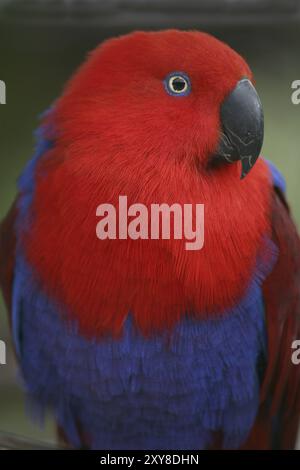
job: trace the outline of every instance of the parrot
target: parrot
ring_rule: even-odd
[[[47,410],[51,410],[61,440],[74,449],[144,450],[261,449],[291,449],[295,447],[300,413],[300,369],[291,361],[293,341],[300,337],[300,241],[287,201],[285,180],[275,165],[261,155],[264,135],[264,114],[251,69],[243,58],[228,45],[208,33],[172,29],[159,31],[136,31],[104,41],[87,58],[67,83],[60,96],[41,117],[36,136],[36,150],[19,178],[17,196],[0,228],[0,283],[9,315],[10,328],[25,394],[33,412],[42,418]],[[185,250],[185,239],[110,237],[96,238],[97,208],[101,203],[117,206],[120,195],[126,196],[129,204],[204,204],[204,246],[198,250]]]

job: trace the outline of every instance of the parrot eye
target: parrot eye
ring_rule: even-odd
[[[173,96],[186,96],[190,93],[191,89],[191,85],[189,77],[185,74],[181,72],[174,72],[170,74],[169,74],[164,81],[165,88],[168,94],[172,95]]]

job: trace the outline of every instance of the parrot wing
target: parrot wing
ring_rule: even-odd
[[[245,448],[268,449],[273,448],[292,449],[295,445],[299,425],[300,411],[300,367],[292,363],[292,344],[295,339],[300,338],[300,240],[296,228],[290,215],[289,208],[284,195],[284,188],[281,184],[277,185],[274,177],[274,191],[272,203],[272,239],[278,250],[278,258],[275,266],[263,285],[263,289],[265,308],[268,349],[266,368],[261,393],[261,406],[256,422]]]

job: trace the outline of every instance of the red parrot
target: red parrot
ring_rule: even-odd
[[[157,32],[138,32],[107,41],[95,50],[66,86],[62,95],[43,117],[38,131],[36,152],[19,179],[17,199],[0,228],[0,281],[10,315],[14,343],[27,395],[41,412],[50,407],[67,442],[74,448],[109,449],[173,449],[244,448],[253,449],[294,448],[300,415],[300,368],[291,363],[292,342],[300,336],[300,243],[286,200],[284,179],[272,164],[260,157],[263,140],[263,112],[250,69],[242,57],[222,42],[205,33],[169,30]],[[204,204],[205,240],[202,250],[186,250],[184,238],[96,238],[97,208],[101,203],[117,207],[120,195],[126,196],[129,204],[193,204]]]

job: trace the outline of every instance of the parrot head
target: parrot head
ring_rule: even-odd
[[[250,171],[258,157],[263,143],[263,114],[260,100],[252,82],[252,74],[247,64],[233,49],[206,33],[170,30],[159,32],[137,32],[120,38],[109,40],[96,50],[70,83],[64,96],[63,105],[68,112],[71,108],[81,119],[85,116],[90,133],[99,133],[116,147],[123,148],[130,155],[131,148],[140,155],[151,156],[152,161],[163,158],[171,163],[181,161],[194,171],[209,172],[241,160],[242,178]]]

